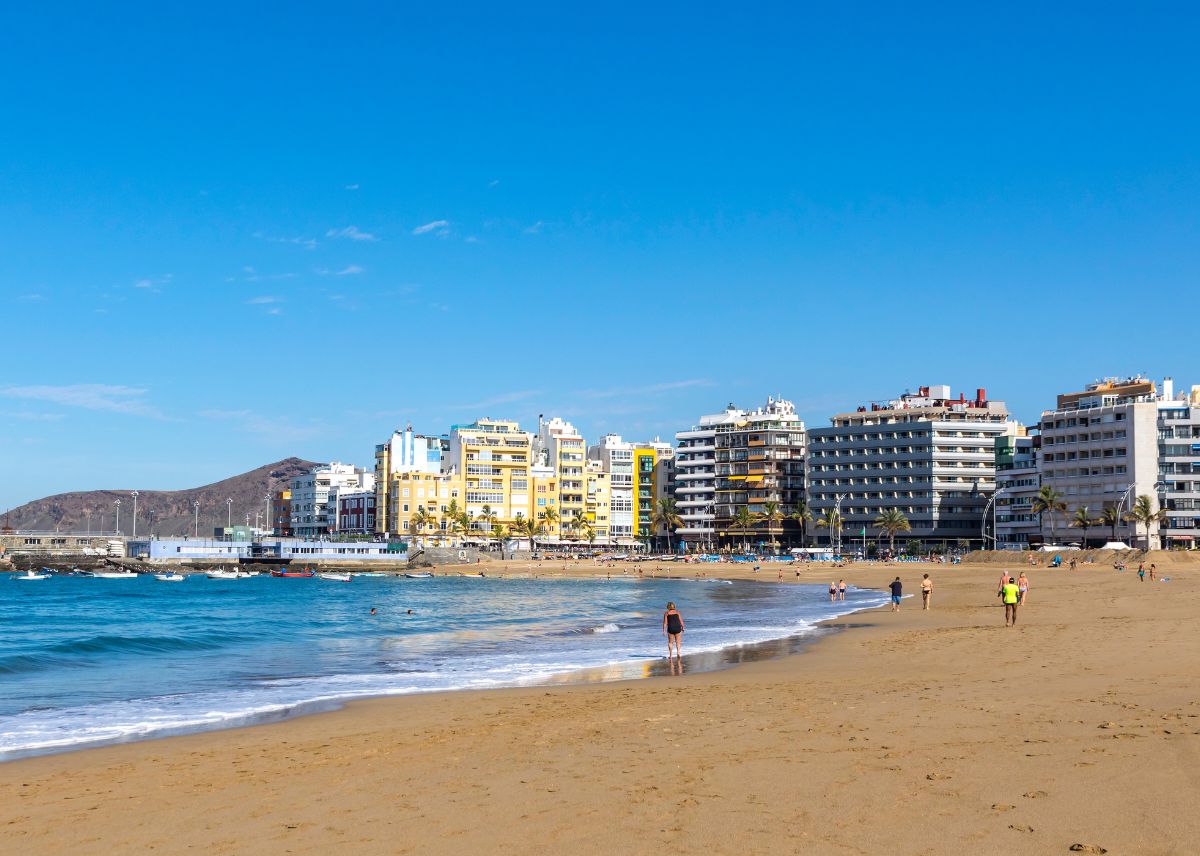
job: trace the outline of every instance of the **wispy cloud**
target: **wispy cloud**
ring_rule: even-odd
[[[544,226],[544,221],[539,220],[522,230],[524,234],[538,234]]]
[[[412,228],[411,235],[422,235],[431,233],[435,233],[441,237],[449,233],[449,222],[446,220],[437,220]]]
[[[481,243],[480,239],[476,236],[470,235],[464,238],[464,242],[472,244],[477,244]]]
[[[500,179],[495,179],[488,182],[488,187],[497,187],[500,183]]]
[[[253,236],[256,238],[267,242],[299,246],[309,250],[314,249],[319,242],[314,238],[300,236],[288,237],[280,237],[267,235],[261,232],[255,232]]]
[[[160,286],[168,284],[172,279],[173,275],[169,273],[158,277],[144,277],[136,280],[132,283],[132,287],[136,289],[148,291],[152,293],[161,293]]]
[[[476,410],[523,401],[541,395],[541,390],[518,390],[489,397],[479,401],[452,405],[445,409],[462,410]]]
[[[71,385],[40,385],[0,387],[0,396],[18,399],[40,401],[66,406],[96,411],[112,412],[158,419],[167,418],[160,410],[146,401],[147,389],[118,385],[96,384],[75,384]]]
[[[254,305],[258,305],[273,304],[281,302],[282,298],[275,296],[265,296],[256,296],[246,301],[247,304]]]
[[[28,293],[26,294],[20,295],[15,298],[16,302],[33,303],[45,302],[46,298],[42,293]]]
[[[59,413],[55,413],[28,411],[19,411],[3,415],[9,418],[14,418],[29,421],[43,421],[47,422],[54,421],[60,421],[65,418],[65,414]]]
[[[299,425],[282,418],[277,413],[267,416],[248,410],[228,410],[212,409],[199,412],[200,417],[228,423],[237,430],[247,434],[258,436],[269,440],[290,442],[310,439],[324,432],[323,426],[313,424]]]
[[[361,188],[357,182],[352,184],[348,184],[344,186],[344,189],[348,191],[355,191]]]
[[[326,237],[347,239],[355,241],[362,241],[371,242],[379,240],[374,234],[360,230],[356,226],[351,225],[340,229],[331,229],[327,231]]]
[[[274,281],[291,279],[297,276],[294,272],[274,273],[260,273],[252,266],[243,266],[244,281],[249,282]],[[232,278],[228,278],[227,281],[232,281]]]
[[[651,395],[686,389],[713,386],[714,382],[707,379],[688,379],[676,381],[665,382],[635,387],[624,387],[600,390],[593,389],[580,391],[578,395],[582,398],[591,399],[604,399],[622,396],[638,396]]]
[[[347,276],[360,274],[364,272],[364,268],[357,265],[351,264],[336,272],[335,276]]]

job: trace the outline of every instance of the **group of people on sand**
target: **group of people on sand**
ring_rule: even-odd
[[[1016,579],[1006,572],[1002,574],[997,589],[996,596],[1002,599],[1005,609],[1005,627],[1011,627],[1016,626],[1018,607],[1025,605],[1028,601],[1029,579],[1023,570]]]

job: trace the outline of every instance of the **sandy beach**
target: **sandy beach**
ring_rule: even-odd
[[[28,854],[165,852],[254,853],[539,853],[586,848],[589,852],[844,853],[1194,853],[1200,838],[1200,592],[1195,573],[1172,566],[1169,582],[1148,583],[1103,564],[1068,570],[1033,569],[1031,593],[1015,629],[1006,629],[995,591],[1000,566],[874,565],[834,570],[853,585],[883,587],[897,573],[914,596],[924,571],[936,580],[933,610],[921,611],[918,594],[895,615],[885,609],[848,616],[801,653],[720,671],[617,682],[369,700],[333,712],[272,724],[29,759],[0,765],[0,840],[7,852]],[[804,570],[803,581],[828,583],[831,571]],[[604,573],[583,564],[559,572]]]

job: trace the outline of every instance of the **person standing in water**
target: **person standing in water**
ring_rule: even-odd
[[[898,575],[889,586],[891,594],[891,612],[899,612],[902,596],[902,583]]]
[[[829,585],[828,593],[829,593],[830,602],[834,602],[836,600],[838,591],[837,586],[835,582],[831,581]]]
[[[923,610],[928,610],[931,606],[931,600],[933,588],[933,583],[927,572],[923,577],[921,584],[922,601],[923,605]]]
[[[668,641],[668,658],[670,658],[673,644],[676,658],[681,657],[681,636],[685,629],[683,620],[681,615],[677,610],[674,602],[669,602],[663,618],[663,631]]]
[[[839,601],[844,601],[846,592],[847,586],[844,579],[838,581],[838,597]]]

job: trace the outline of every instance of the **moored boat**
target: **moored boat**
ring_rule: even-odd
[[[19,575],[13,575],[13,580],[45,580],[51,575],[48,573],[37,574],[31,568],[23,574]]]
[[[315,572],[311,570],[294,572],[290,571],[276,570],[270,572],[272,577],[285,578],[311,578],[316,576]]]
[[[100,579],[133,579],[138,578],[139,574],[126,570],[111,572],[93,572],[92,577]]]
[[[161,573],[153,575],[157,581],[170,582],[180,582],[185,579],[184,575],[176,573]]]
[[[330,581],[347,582],[351,582],[351,575],[347,573],[335,573],[323,572],[318,575],[320,579]]]
[[[233,570],[217,569],[206,571],[206,576],[210,579],[226,580],[241,579],[255,576],[251,573]]]
[[[404,576],[410,579],[427,579],[433,577],[433,573],[423,572],[419,572],[415,573],[405,573]]]

